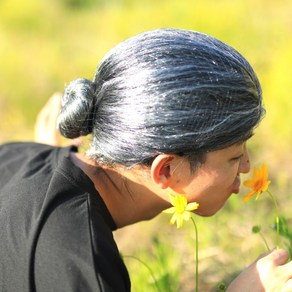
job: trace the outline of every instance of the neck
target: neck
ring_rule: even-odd
[[[97,168],[92,161],[81,154],[73,153],[71,157],[73,162],[87,174],[94,184],[96,189],[104,201],[118,228],[133,224],[137,222],[151,219],[157,215],[163,210],[169,206],[169,203],[157,195],[149,187],[149,175],[145,174],[141,175],[141,172],[133,170],[128,170],[124,171],[116,169],[102,168],[99,167],[100,171],[97,171]]]

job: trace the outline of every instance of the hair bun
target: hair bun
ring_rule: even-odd
[[[67,138],[76,138],[80,136],[84,136],[92,132],[93,122],[94,103],[95,95],[95,85],[92,81],[85,79],[80,78],[72,81],[65,89],[62,98],[62,106],[61,111],[58,118],[57,126],[63,136]]]

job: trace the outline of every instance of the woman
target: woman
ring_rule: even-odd
[[[260,84],[250,65],[238,52],[213,37],[197,32],[172,29],[160,29],[140,34],[125,41],[114,48],[105,56],[98,67],[93,81],[78,79],[70,83],[63,94],[61,111],[57,123],[62,136],[73,139],[92,134],[92,142],[85,156],[78,152],[76,147],[61,148],[35,143],[19,143],[3,145],[0,152],[1,162],[1,232],[1,271],[0,286],[2,291],[130,291],[129,277],[112,236],[112,231],[127,225],[152,218],[170,206],[169,194],[184,194],[189,202],[199,202],[199,207],[195,212],[202,216],[211,216],[221,209],[231,194],[239,192],[241,173],[247,173],[250,167],[246,142],[264,114]],[[240,274],[229,287],[229,291],[289,291],[292,268],[286,251],[278,250],[263,256]]]

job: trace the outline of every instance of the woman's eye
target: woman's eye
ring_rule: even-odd
[[[237,161],[241,159],[243,155],[242,153],[241,155],[236,157],[232,158],[233,161]]]

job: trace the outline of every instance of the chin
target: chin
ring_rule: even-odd
[[[216,214],[219,210],[214,210],[216,211],[207,210],[209,211],[196,212],[196,214],[202,217],[210,217]]]
[[[218,207],[215,209],[200,210],[200,208],[197,209],[195,213],[200,216],[203,217],[210,217],[214,215],[219,212],[223,208],[224,204],[219,207]]]

